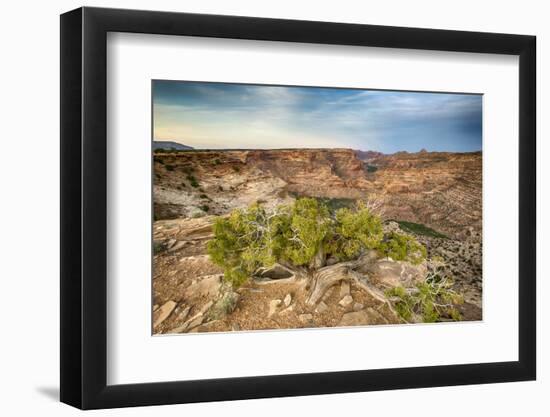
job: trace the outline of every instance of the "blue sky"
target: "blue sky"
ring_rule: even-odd
[[[308,87],[266,86],[258,85],[154,80],[153,84],[154,140],[169,140],[204,149],[233,148],[348,148],[389,153],[400,151],[416,152],[423,148],[429,151],[447,151],[462,152],[482,150],[482,95],[428,93]]]

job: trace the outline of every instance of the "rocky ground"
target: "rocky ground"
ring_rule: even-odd
[[[153,320],[154,333],[176,333],[317,327],[388,324],[401,323],[400,319],[383,296],[384,289],[426,276],[425,265],[413,266],[409,264],[379,259],[364,272],[365,282],[372,284],[371,290],[366,291],[364,286],[352,280],[341,282],[329,289],[320,301],[312,306],[307,304],[303,285],[293,281],[280,274],[278,280],[254,279],[234,292],[223,280],[222,271],[210,261],[206,252],[206,243],[212,236],[211,226],[214,216],[157,221],[154,226],[155,251],[153,289],[154,293]],[[442,244],[438,241],[426,240],[429,252],[449,261],[449,271],[461,271],[467,277],[478,268],[465,261],[472,244],[448,240]],[[481,293],[477,286],[478,280],[460,280],[461,289],[465,292],[466,303],[459,307],[464,320],[481,320]],[[390,227],[399,227],[394,223],[388,223]]]

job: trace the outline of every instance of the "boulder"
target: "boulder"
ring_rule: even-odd
[[[427,273],[427,267],[425,262],[418,265],[414,265],[408,262],[387,260],[379,260],[368,267],[367,272],[370,282],[385,287],[390,287],[403,286],[408,287],[424,280]]]
[[[182,248],[186,245],[187,242],[185,241],[177,241],[177,243],[174,239],[174,242],[170,247],[168,251],[169,252],[174,252]]]
[[[338,326],[361,326],[379,324],[388,324],[388,321],[378,312],[372,308],[367,308],[367,309],[354,312],[347,313],[343,315],[341,320]]]
[[[153,315],[153,327],[155,328],[159,326],[163,321],[167,319],[172,312],[176,306],[176,302],[175,302],[171,300],[169,301],[168,301],[156,310]]]
[[[223,274],[217,274],[213,275],[209,275],[201,277],[201,279],[186,288],[183,295],[187,300],[191,300],[196,299],[203,297],[213,297],[217,295],[219,291],[222,284],[222,280]]]
[[[213,319],[218,320],[229,314],[233,312],[237,304],[240,297],[238,293],[231,291],[227,291],[229,292],[224,293],[222,297],[212,306],[209,312],[209,318]]]

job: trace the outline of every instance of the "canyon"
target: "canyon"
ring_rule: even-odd
[[[248,205],[258,200],[272,205],[279,204],[299,196],[304,196],[331,199],[342,202],[366,198],[381,202],[386,218],[420,223],[457,239],[463,238],[470,227],[480,232],[482,225],[482,152],[466,153],[451,153],[429,152],[410,153],[402,152],[390,155],[375,153],[364,155],[350,149],[290,149],[286,150],[257,150],[193,151],[173,153],[156,152],[154,158],[154,187],[155,215],[156,219],[170,219],[199,215],[201,210],[209,214],[225,214],[234,208]]]
[[[165,151],[158,148],[154,154],[153,188],[154,216],[153,332],[157,334],[360,325],[394,324],[401,322],[383,296],[388,283],[404,279],[403,270],[424,276],[428,265],[441,263],[445,274],[453,277],[455,289],[463,295],[465,303],[458,307],[464,320],[482,320],[482,153],[429,152],[384,154],[343,149],[211,150]],[[333,208],[352,206],[359,200],[368,201],[383,219],[385,229],[412,235],[426,247],[429,261],[417,267],[378,258],[365,275],[379,286],[367,292],[361,282],[343,281],[328,291],[320,303],[312,307],[307,305],[302,288],[291,280],[279,279],[277,286],[254,278],[238,289],[231,289],[223,279],[223,271],[211,262],[206,252],[206,244],[213,236],[212,226],[217,216],[225,216],[235,209],[247,207],[257,202],[268,208],[291,202],[300,197],[315,197]],[[394,275],[385,276],[384,268],[397,271]]]

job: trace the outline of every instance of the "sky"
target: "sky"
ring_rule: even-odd
[[[199,149],[343,148],[391,153],[400,151],[417,152],[422,149],[430,151],[467,152],[482,150],[482,95],[390,91],[311,87],[267,86],[260,85],[153,80],[153,140],[174,141]]]

